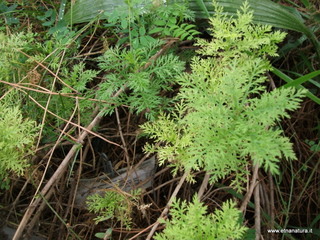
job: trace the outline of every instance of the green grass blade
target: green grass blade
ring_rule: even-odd
[[[315,46],[319,57],[320,55],[320,45],[312,30],[305,25],[301,17],[297,14],[293,13],[295,9],[289,12],[288,8],[273,2],[270,0],[248,0],[250,5],[250,9],[254,11],[254,21],[263,24],[269,24],[275,27],[293,30],[304,33],[313,43]],[[72,24],[88,22],[100,15],[101,20],[102,19],[106,18],[103,12],[108,12],[112,11],[119,6],[125,6],[125,0],[78,0],[66,14],[64,18],[65,21]],[[196,12],[197,17],[208,18],[208,16],[213,14],[214,10],[212,4],[212,0],[189,0],[191,10]],[[225,12],[231,15],[237,12],[243,4],[243,0],[215,0],[223,7]]]
[[[312,222],[310,226],[311,228],[316,225],[316,223],[320,222],[320,214],[316,216],[316,217]]]
[[[97,18],[99,16],[101,19],[106,18],[104,14],[103,13],[107,11],[111,11],[115,10],[116,7],[121,6],[125,6],[125,4],[124,0],[78,0],[66,14],[64,17],[64,19],[67,23],[72,24],[82,23],[89,22],[93,19]]]
[[[301,77],[300,77],[293,81],[289,82],[283,86],[285,87],[289,87],[293,86],[295,87],[302,84],[303,83],[310,80],[315,77],[319,75],[320,75],[320,70],[316,71],[315,71]]]
[[[206,6],[203,0],[195,0],[195,1],[202,11],[205,13],[207,19],[208,18],[210,17],[210,15]]]
[[[126,0],[78,0],[72,6],[70,10],[66,14],[64,18],[65,21],[70,24],[85,23],[97,18],[101,19],[105,19],[107,18],[104,12],[111,12],[115,10],[119,7],[128,8],[128,4],[126,4]],[[135,7],[142,8],[147,5],[153,3],[152,0],[145,0],[136,4],[134,3]]]
[[[311,79],[308,81],[317,87],[320,88],[320,83],[314,80]]]
[[[61,0],[60,5],[58,17],[58,21],[62,20],[64,16],[66,4],[67,2],[67,0]]]
[[[310,8],[308,7],[312,6],[308,0],[301,0],[302,4],[303,3],[306,8]]]
[[[276,27],[302,32],[318,46],[320,52],[320,45],[313,33],[303,22],[303,20],[296,14],[294,14],[285,7],[269,0],[248,0],[250,5],[250,9],[254,11],[254,21],[264,24],[269,24]],[[72,24],[79,23],[88,22],[95,18],[100,14],[102,19],[106,17],[100,13],[113,11],[117,6],[125,6],[125,0],[78,0],[67,13],[64,18],[67,22]],[[206,18],[214,12],[213,6],[211,0],[189,0],[190,8],[197,13],[198,17]],[[224,11],[229,14],[235,14],[243,4],[243,0],[216,0],[220,5],[224,7]]]
[[[294,82],[294,80],[285,74],[281,71],[278,69],[274,68],[273,67],[272,72],[280,78],[288,83],[293,82]],[[300,85],[296,85],[298,86],[294,86],[298,89],[303,89],[307,90],[306,95],[309,98],[315,102],[320,105],[320,98],[319,98],[313,94],[308,90],[304,87]]]

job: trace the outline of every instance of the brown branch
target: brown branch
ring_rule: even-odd
[[[173,38],[169,40],[156,54],[149,59],[149,60],[141,70],[145,70],[146,69],[158,58],[169,48],[172,46],[170,45],[172,45],[180,39],[177,38]]]
[[[156,222],[154,224],[146,239],[146,240],[150,240],[157,228],[160,223],[160,219],[162,219],[168,213],[169,209],[170,208],[173,201],[178,193],[188,174],[188,172],[185,172],[179,182],[171,196],[165,208],[162,212],[160,216]]]
[[[41,62],[37,61],[36,59],[22,51],[18,49],[17,51],[28,57],[30,59],[34,61],[39,65],[50,73],[54,78],[59,80],[63,85],[72,90],[75,92],[79,92],[64,82],[57,74],[53,72]]]
[[[117,121],[119,132],[123,147],[125,153],[126,163],[127,161],[127,166],[129,169],[130,165],[130,159],[128,150],[126,142],[123,135],[120,119],[118,110],[119,109],[115,108],[116,119]]]
[[[202,183],[198,192],[198,198],[200,202],[201,200],[201,198],[207,188],[208,183],[210,178],[210,174],[206,172],[205,175],[204,179],[203,179]]]
[[[43,201],[40,205],[37,212],[35,214],[29,224],[29,227],[25,235],[26,235],[26,239],[27,238],[32,235],[33,227],[34,226],[35,226],[39,219],[43,210],[44,210],[47,204],[46,205],[46,201]],[[52,196],[54,192],[54,188],[51,188],[49,192],[48,192],[46,197],[48,200]],[[41,199],[41,197],[38,198]]]
[[[6,81],[0,80],[0,84],[1,83],[11,86],[15,88],[23,89],[35,92],[51,95],[58,95],[62,97],[85,100],[90,101],[108,104],[112,104],[112,103],[102,100],[92,98],[88,98],[79,96],[73,96],[77,94],[75,93],[64,93],[54,92],[45,88],[41,86],[29,83],[24,83],[26,84],[20,83],[11,83]],[[36,88],[28,87],[24,86],[24,85],[36,87],[43,90],[34,89]]]
[[[97,137],[111,144],[115,145],[119,147],[121,147],[120,145],[107,139],[96,133],[92,131],[86,127],[82,127],[81,125],[74,123],[59,116],[49,110],[46,111],[55,117],[67,123],[72,125]],[[33,98],[30,96],[28,96],[29,98],[41,108],[44,110],[45,110],[45,107],[44,107]],[[107,108],[105,108],[98,114],[102,116],[103,111]],[[81,141],[80,143],[82,143]],[[78,141],[79,143],[79,140]]]
[[[254,218],[255,220],[255,233],[256,237],[255,238],[256,240],[260,240],[261,234],[261,217],[260,200],[260,195],[259,190],[260,186],[258,181],[257,183],[254,190],[254,194],[255,212]]]
[[[248,203],[249,203],[251,197],[254,189],[255,188],[258,176],[259,165],[257,163],[253,168],[253,174],[252,179],[250,185],[249,191],[246,194],[243,201],[241,206],[240,209],[244,214],[246,209]]]
[[[270,219],[271,217],[270,224],[270,229],[274,229],[275,215],[275,209],[274,192],[274,184],[272,175],[270,171],[269,170],[268,175],[270,187]],[[273,240],[274,238],[274,233],[271,233],[271,239]]]

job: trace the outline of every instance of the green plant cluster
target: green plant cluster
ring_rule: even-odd
[[[282,130],[276,127],[276,123],[284,117],[288,117],[287,111],[297,109],[303,93],[292,88],[278,89],[267,93],[264,83],[267,79],[264,74],[271,68],[267,56],[276,56],[276,44],[284,38],[285,34],[278,31],[271,33],[271,26],[252,25],[252,12],[248,11],[248,5],[244,4],[241,12],[237,12],[237,18],[230,18],[222,13],[222,8],[216,5],[216,14],[210,21],[213,41],[198,40],[198,45],[202,47],[198,52],[200,56],[194,58],[191,66],[192,74],[182,74],[178,81],[181,87],[177,97],[178,102],[175,106],[175,110],[169,113],[162,113],[157,121],[144,124],[141,128],[153,139],[161,144],[156,146],[152,145],[146,145],[147,152],[157,152],[162,165],[166,160],[177,170],[181,168],[188,172],[203,169],[211,174],[211,180],[214,182],[233,173],[235,177],[232,183],[237,189],[241,190],[241,183],[245,182],[246,166],[250,160],[274,174],[279,173],[278,164],[280,158],[294,159],[295,156],[288,138],[284,136]]]
[[[150,21],[148,25],[150,29],[149,34],[153,34],[158,33],[162,37],[175,37],[181,40],[193,40],[196,35],[201,33],[195,30],[196,26],[185,21],[193,21],[195,20],[194,16],[194,12],[189,10],[188,4],[186,1],[181,3],[171,3],[166,5],[164,4],[157,6],[153,14],[149,17]]]
[[[39,103],[44,110],[48,102],[48,110],[62,118],[69,119],[72,113],[76,110],[80,111],[79,118],[79,122],[85,124],[89,122],[94,105],[88,98],[95,98],[94,90],[88,89],[88,85],[100,71],[87,69],[83,61],[70,60],[77,50],[79,46],[78,41],[74,41],[76,33],[65,28],[61,28],[41,36],[30,31],[10,34],[0,33],[0,49],[2,53],[0,59],[0,76],[3,83],[0,83],[0,91],[2,95],[12,87],[11,83],[18,83],[35,91],[30,91],[18,87],[20,97],[25,103],[22,107],[22,111],[27,113],[30,118],[39,121],[43,120],[43,112],[39,107]],[[44,125],[44,142],[50,142],[56,139],[55,129],[64,124],[64,121],[48,113],[46,119],[50,124]],[[51,95],[50,91],[62,94],[60,95]],[[47,94],[42,90],[47,89]],[[30,109],[37,109],[31,112]],[[76,96],[81,96],[76,100]]]
[[[100,69],[106,73],[105,80],[100,84],[97,93],[97,98],[113,104],[106,109],[106,113],[112,113],[115,107],[121,105],[125,105],[137,113],[144,112],[148,119],[154,119],[158,114],[160,109],[166,109],[170,100],[162,95],[164,91],[169,92],[175,83],[176,76],[184,70],[184,62],[180,61],[178,57],[171,53],[154,57],[164,44],[164,41],[158,39],[167,36],[192,39],[198,32],[194,30],[195,26],[191,24],[183,23],[186,19],[191,19],[194,17],[185,4],[176,4],[155,6],[148,1],[135,0],[126,2],[126,7],[120,6],[113,11],[106,13],[108,22],[105,26],[112,30],[118,36],[119,40],[116,47],[110,48],[106,51],[104,55],[98,59]],[[121,89],[127,89],[115,98],[114,95]],[[118,47],[127,43],[131,46],[127,49]]]
[[[5,103],[0,102],[0,184],[0,189],[4,188],[8,188],[9,181],[8,176],[12,173],[19,175],[23,174],[25,170],[29,165],[27,156],[32,154],[34,151],[34,146],[33,148],[34,141],[38,133],[38,129],[35,122],[27,119],[23,118],[21,111],[18,106],[11,106]]]
[[[94,70],[88,69],[83,61],[73,58],[78,51],[80,40],[79,36],[85,32],[86,26],[76,33],[66,26],[54,22],[55,11],[50,9],[42,16],[37,17],[42,22],[42,26],[48,28],[47,34],[36,34],[29,29],[25,32],[11,34],[0,32],[0,77],[3,82],[0,85],[1,96],[11,91],[14,84],[18,84],[16,93],[23,103],[21,107],[22,113],[39,122],[44,120],[41,142],[46,143],[55,141],[59,133],[55,130],[60,128],[66,122],[61,119],[72,120],[76,119],[82,126],[89,122],[95,104],[89,98],[112,102],[112,106],[108,106],[108,112],[112,113],[115,106],[126,105],[138,113],[144,111],[150,119],[155,117],[160,109],[168,106],[169,99],[163,96],[163,91],[170,91],[178,74],[184,70],[184,63],[172,54],[166,54],[156,58],[152,62],[148,62],[159,50],[165,43],[155,38],[150,43],[142,44],[135,44],[132,37],[130,49],[117,47],[108,49],[105,54],[98,59],[100,69]],[[151,26],[149,20],[155,18],[155,10],[151,11],[151,4],[147,14],[143,14],[143,8],[136,12],[132,4],[128,3],[131,7],[128,12],[132,18],[123,17],[120,13],[121,20],[131,25],[130,33],[134,37],[134,31],[141,26]],[[15,10],[18,5],[1,4],[2,11],[6,12],[5,20],[10,20],[9,17],[20,16],[6,11]],[[188,17],[182,13],[186,8],[181,9],[177,12],[177,8],[165,11],[163,7],[163,13],[174,17],[178,12],[181,16],[180,21]],[[117,34],[130,34],[127,32],[121,32],[124,22],[117,25],[120,18],[114,19],[109,21],[115,25],[108,28],[118,29]],[[106,79],[95,86],[91,83],[101,70],[106,72]],[[112,98],[112,94],[123,88],[128,89],[116,98]],[[13,168],[20,173],[24,165],[22,164]],[[50,91],[59,94],[50,95]],[[45,107],[49,112],[44,113]],[[74,114],[73,119],[69,118]],[[1,102],[6,102],[4,98]],[[12,118],[11,114],[8,118]]]
[[[29,32],[25,33],[21,32],[22,33],[13,34],[9,36],[0,31],[0,49],[1,53],[0,60],[0,77],[2,81],[18,82],[18,79],[20,79],[26,74],[27,70],[25,66],[27,61],[27,57],[22,54],[21,51],[25,51],[27,54],[35,40],[35,34]]]
[[[126,2],[125,6],[122,5],[118,7],[113,11],[105,12],[108,22],[105,26],[107,27],[111,27],[116,34],[119,40],[117,44],[120,45],[127,42],[135,49],[142,47],[148,47],[151,43],[156,42],[158,38],[169,37],[174,37],[183,40],[187,39],[189,40],[194,39],[195,35],[199,34],[199,32],[195,30],[196,26],[192,24],[187,23],[186,20],[194,20],[194,14],[189,9],[186,2],[175,4],[165,4],[155,5],[149,0],[131,0]]]
[[[97,93],[97,98],[114,104],[106,109],[106,113],[112,113],[114,107],[121,105],[127,105],[133,111],[139,113],[143,111],[149,119],[155,118],[160,109],[168,106],[169,99],[161,94],[164,91],[170,91],[175,83],[176,76],[184,70],[184,62],[180,61],[178,57],[172,54],[167,54],[160,56],[151,62],[147,62],[157,53],[162,42],[158,41],[149,45],[149,46],[136,49],[121,49],[118,47],[108,49],[103,56],[99,58],[99,67],[108,74],[105,75],[105,81],[100,84]],[[115,98],[113,95],[120,89],[128,88]],[[150,66],[146,67],[145,66],[150,63]]]
[[[95,219],[96,223],[102,222],[110,219],[118,221],[123,225],[130,229],[131,221],[132,221],[131,216],[133,206],[137,205],[137,202],[139,198],[140,193],[139,191],[135,191],[130,194],[126,193],[122,193],[110,190],[112,191],[106,191],[104,195],[102,196],[98,194],[90,195],[87,200],[88,210],[97,214],[98,215]]]
[[[4,16],[4,21],[2,22],[0,19],[0,23],[4,23],[2,27],[1,25],[0,30],[4,29],[4,26],[7,25],[13,25],[19,23],[19,20],[11,13],[15,12],[18,5],[19,4],[13,4],[9,6],[3,2],[1,2],[0,5],[0,14]]]
[[[168,6],[162,5],[155,7],[150,1],[134,0],[127,1],[125,7],[121,6],[108,14],[108,23],[104,27],[113,32],[119,39],[117,47],[108,49],[104,55],[98,59],[100,69],[90,70],[86,69],[85,63],[73,58],[78,50],[82,34],[88,34],[85,27],[76,33],[60,21],[55,24],[56,11],[52,9],[37,17],[48,31],[45,35],[34,34],[30,32],[9,35],[0,33],[0,48],[3,53],[0,58],[0,73],[1,79],[9,83],[35,84],[51,91],[61,93],[52,95],[37,91],[21,91],[20,96],[26,97],[27,92],[34,101],[27,100],[22,110],[27,111],[30,117],[38,121],[43,121],[43,111],[31,111],[27,109],[39,109],[39,103],[43,109],[47,107],[50,113],[57,114],[58,118],[50,114],[46,114],[46,122],[51,123],[44,125],[42,142],[53,142],[57,137],[56,129],[66,122],[59,118],[68,119],[77,111],[78,122],[83,125],[87,124],[90,119],[94,106],[93,102],[88,100],[93,98],[108,102],[106,113],[112,113],[115,107],[121,105],[129,106],[131,110],[139,113],[144,111],[149,119],[155,118],[159,109],[167,107],[169,99],[164,96],[164,91],[171,91],[176,75],[184,70],[184,63],[172,54],[166,54],[156,58],[151,63],[146,62],[160,50],[164,42],[158,39],[172,34],[176,37],[190,38],[196,34],[195,26],[182,22],[193,17],[186,4]],[[106,72],[106,79],[95,86],[91,81],[102,71]],[[159,12],[168,22],[155,24]],[[116,98],[112,97],[114,93],[124,88],[128,89]],[[1,84],[0,92],[5,93],[8,89],[8,85]],[[4,4],[5,10],[11,7],[15,9],[16,5],[8,6]],[[130,49],[120,47],[129,43]],[[184,31],[177,30],[181,26]],[[39,66],[40,62],[45,68]],[[54,77],[54,72],[59,77]],[[158,26],[156,31],[154,26]],[[95,93],[94,89],[99,89]],[[51,70],[50,74],[47,69]]]
[[[192,202],[188,203],[184,201],[175,200],[170,211],[171,218],[162,222],[166,224],[166,227],[163,232],[155,235],[154,239],[159,240],[197,240],[204,239],[202,240],[233,239],[242,239],[248,229],[242,225],[241,213],[240,210],[236,209],[236,204],[230,200],[223,203],[221,210],[217,209],[213,214],[209,214],[206,206],[201,203],[196,195],[195,195]]]

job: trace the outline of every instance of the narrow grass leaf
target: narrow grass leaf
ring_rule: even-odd
[[[288,83],[293,82],[294,80],[288,76],[278,69],[274,68],[273,67],[272,72],[280,78]],[[305,89],[307,90],[306,95],[309,98],[315,102],[320,105],[320,98],[319,98],[313,94],[308,90],[304,87],[300,85],[296,86],[297,89]]]
[[[295,87],[300,85],[304,83],[305,82],[306,82],[319,75],[320,75],[320,70],[316,71],[315,71],[303,76],[296,79],[296,80],[289,82],[282,87],[289,87],[293,86]]]
[[[311,228],[316,225],[316,223],[320,222],[320,213],[319,216],[318,214],[312,222],[310,226]]]
[[[62,20],[65,12],[65,9],[67,0],[61,0],[59,11],[58,18],[59,21]]]
[[[109,12],[114,11],[116,7],[121,6],[126,6],[124,0],[79,0],[74,3],[69,11],[68,11],[64,17],[64,19],[67,23],[72,24],[82,23],[89,22],[93,19],[97,18],[98,15],[102,18],[100,19],[106,18],[106,17],[103,13],[107,11]]]
[[[206,17],[207,18],[211,17],[210,16],[210,13],[209,13],[207,8],[203,0],[195,0],[195,1],[200,8],[204,13]]]

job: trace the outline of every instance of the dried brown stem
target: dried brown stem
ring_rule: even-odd
[[[241,206],[240,209],[244,214],[246,209],[246,208],[249,202],[253,192],[254,188],[255,188],[258,176],[259,165],[257,163],[253,168],[253,174],[252,179],[250,185],[249,191],[246,194],[243,201]]]
[[[172,203],[178,193],[188,174],[186,171],[180,180],[174,191],[171,196],[165,208],[162,212],[160,216],[156,222],[154,224],[146,239],[146,240],[150,240],[157,228],[160,223],[160,219],[161,219],[167,214]]]
[[[42,202],[39,207],[38,210],[33,217],[29,224],[29,227],[26,233],[26,237],[32,236],[33,226],[35,226],[38,221],[40,216],[41,216],[42,211],[43,211],[47,204],[46,201],[42,201]],[[46,198],[48,199],[52,196],[54,192],[54,188],[51,188],[47,194]],[[41,199],[40,197],[39,199]]]
[[[274,184],[272,175],[270,171],[269,171],[268,175],[270,187],[270,219],[271,217],[270,224],[270,229],[274,229],[275,215],[275,210],[274,203],[275,205],[274,196]],[[272,240],[274,239],[274,235],[272,232],[271,234],[271,238]]]
[[[81,99],[89,101],[103,103],[107,104],[111,104],[111,103],[106,101],[92,98],[87,98],[75,95],[77,94],[75,93],[63,93],[55,92],[51,90],[49,90],[41,86],[29,83],[13,83],[6,81],[0,80],[0,83],[14,87],[16,89],[22,89],[40,93],[51,95],[55,95],[70,98],[76,99]],[[30,86],[32,87],[27,87]],[[38,88],[40,89],[35,89]]]
[[[72,122],[72,121],[67,120],[63,118],[62,118],[49,110],[46,111],[55,117],[67,123],[77,127],[84,131],[85,131],[101,139],[104,141],[119,147],[121,147],[120,145],[107,139],[96,133],[87,128],[80,125]],[[40,108],[45,109],[44,107],[33,98],[30,96],[28,96],[31,100],[35,102]],[[102,115],[102,114],[105,109],[98,114],[98,115]],[[79,143],[79,140],[78,141]]]
[[[260,240],[261,236],[261,216],[260,201],[260,197],[259,188],[260,186],[258,181],[254,189],[254,194],[255,212],[255,233],[256,237],[255,238],[256,240]]]
[[[38,64],[40,66],[51,74],[54,78],[54,79],[58,79],[63,85],[75,92],[77,92],[77,90],[76,90],[64,82],[57,74],[53,72],[46,66],[41,62],[37,61],[35,58],[20,50],[16,50],[21,53]]]
[[[210,174],[208,174],[207,171],[203,180],[199,190],[198,193],[198,197],[199,201],[201,201],[201,197],[202,197],[204,193],[207,188],[208,182],[209,182]]]
[[[118,126],[119,132],[123,147],[125,153],[125,157],[127,162],[127,166],[129,169],[130,165],[130,159],[127,146],[126,142],[123,135],[120,119],[118,110],[119,109],[115,108],[115,112]]]

